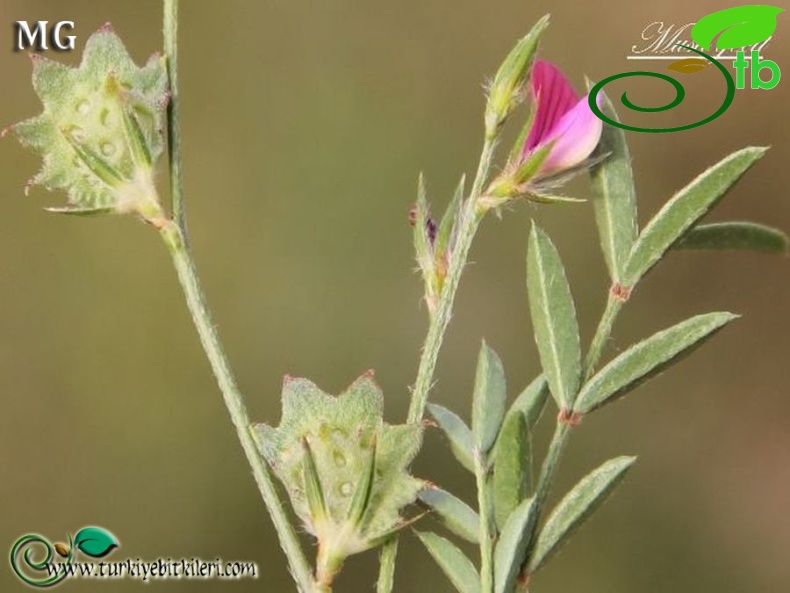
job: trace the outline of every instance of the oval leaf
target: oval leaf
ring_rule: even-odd
[[[496,353],[483,341],[478,359],[473,398],[472,429],[477,449],[485,456],[495,442],[498,433],[505,413],[506,399],[506,387],[505,376],[501,360]]]
[[[418,496],[420,501],[432,509],[443,524],[456,535],[472,543],[479,544],[480,519],[477,513],[464,502],[448,492],[437,487],[432,487],[421,491]]]
[[[733,222],[717,223],[697,226],[684,235],[674,247],[681,249],[732,250],[749,250],[768,253],[786,253],[788,249],[788,237],[780,230],[755,223],[745,222]]]
[[[590,171],[594,194],[593,203],[600,242],[611,278],[614,284],[620,282],[629,254],[637,236],[637,209],[636,194],[630,156],[623,129],[607,125],[603,130],[600,143],[593,156],[610,155],[592,167]],[[610,100],[603,94],[602,112],[615,120],[620,121]],[[588,88],[593,87],[592,83],[588,81]]]
[[[439,427],[446,435],[450,442],[452,452],[458,461],[467,469],[472,472],[475,472],[474,452],[474,444],[472,433],[465,423],[453,412],[442,406],[428,403],[427,407],[429,412],[437,423]]]
[[[686,58],[671,63],[667,68],[668,71],[673,71],[684,74],[691,74],[699,72],[711,64],[706,60],[698,58]]]
[[[508,593],[512,591],[534,534],[534,530],[537,519],[537,511],[533,497],[522,502],[513,512],[507,520],[503,528],[495,549],[494,558],[494,577],[496,593]]]
[[[739,316],[730,313],[722,312],[696,316],[658,333],[628,349],[600,370],[583,388],[573,410],[585,414],[617,399],[647,379],[688,354],[728,323]]]
[[[620,457],[608,461],[582,479],[559,503],[547,520],[537,539],[529,564],[529,573],[533,574],[542,567],[549,558],[588,517],[602,504],[623,478],[626,472],[635,461],[636,457]]]
[[[560,408],[570,409],[580,384],[581,362],[579,332],[575,309],[563,266],[558,253],[548,236],[537,225],[533,224],[529,245],[527,261],[527,281],[531,316],[542,367],[549,384],[552,394]]]
[[[74,544],[80,551],[89,556],[96,558],[100,558],[106,556],[113,549],[119,546],[119,542],[113,534],[103,528],[97,527],[86,527],[78,531],[74,539]]]
[[[456,590],[462,593],[481,593],[480,577],[474,566],[461,550],[444,538],[429,532],[415,532],[423,544],[442,570],[452,583]]]
[[[714,39],[718,35],[716,42],[716,49],[734,49],[757,44],[766,40],[773,35],[777,24],[777,15],[785,9],[767,5],[748,5],[730,8],[715,12],[700,19],[693,27],[691,33],[693,40],[705,50],[710,49]]]
[[[640,235],[634,245],[627,264],[623,282],[627,287],[631,287],[661,259],[667,250],[675,244],[684,234],[690,228],[715,205],[752,165],[764,155],[767,149],[762,147],[748,147],[732,154],[707,170],[675,195],[653,218]]]
[[[532,493],[533,484],[532,467],[532,453],[531,440],[526,420],[524,414],[517,412],[507,416],[496,444],[493,473],[493,497],[495,521],[500,531],[504,526],[507,519],[519,504]]]

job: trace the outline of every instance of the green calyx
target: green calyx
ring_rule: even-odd
[[[330,583],[346,557],[377,546],[408,523],[401,515],[401,509],[415,501],[425,482],[408,474],[408,467],[421,447],[423,428],[420,424],[390,425],[383,422],[383,395],[370,372],[363,375],[337,397],[326,394],[313,383],[305,379],[286,377],[283,387],[283,416],[279,427],[275,428],[261,424],[254,426],[261,452],[285,487],[295,511],[309,532],[317,538],[319,546],[317,576],[320,582]]]
[[[168,93],[167,73],[162,59],[154,54],[141,69],[134,64],[120,39],[108,25],[88,38],[80,65],[76,69],[33,54],[33,86],[44,106],[42,114],[10,127],[22,144],[42,154],[43,166],[31,181],[31,185],[40,185],[49,190],[66,190],[70,207],[52,209],[57,212],[86,214],[107,212],[132,212],[150,219],[162,215],[153,180],[152,166],[164,148],[163,133]]]

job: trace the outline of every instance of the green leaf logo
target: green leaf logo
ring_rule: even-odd
[[[710,14],[700,19],[692,29],[692,39],[705,50],[710,49],[715,38],[717,49],[735,49],[756,44],[766,40],[774,33],[777,23],[777,15],[785,9],[767,5],[750,5],[730,8]]]
[[[97,527],[84,527],[75,535],[74,544],[80,551],[89,556],[96,558],[100,558],[105,556],[113,549],[119,546],[119,542],[113,534],[103,528]]]

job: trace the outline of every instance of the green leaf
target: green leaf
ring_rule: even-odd
[[[759,224],[746,221],[742,222],[729,222],[695,226],[676,243],[675,248],[682,249],[734,250],[749,250],[770,253],[786,253],[788,249],[788,237],[781,230]]]
[[[570,409],[579,388],[581,371],[581,358],[579,332],[574,305],[564,270],[558,252],[547,235],[534,223],[529,242],[527,262],[527,280],[530,309],[534,332],[542,366],[553,396],[560,408]]]
[[[748,147],[732,154],[707,170],[675,195],[654,217],[639,236],[630,254],[622,282],[626,287],[633,287],[664,255],[697,221],[709,211],[755,162],[765,154],[767,148],[757,147]]]
[[[74,539],[74,544],[80,551],[89,556],[95,558],[100,558],[106,556],[113,549],[119,546],[119,542],[113,534],[103,528],[97,527],[86,527],[79,530]]]
[[[444,214],[440,223],[436,243],[435,250],[437,254],[444,254],[452,244],[452,235],[460,206],[464,196],[465,186],[465,176],[462,176],[456,189],[453,197]]]
[[[415,531],[420,540],[451,582],[457,591],[461,593],[481,593],[480,577],[474,566],[461,550],[447,540],[433,533]]]
[[[593,206],[602,249],[612,282],[620,283],[629,254],[637,236],[637,202],[630,155],[623,130],[614,126],[605,125],[595,155],[610,155],[592,167],[590,171],[594,193]],[[620,121],[610,100],[602,93],[603,101],[602,112],[615,120]],[[588,81],[588,89],[592,87],[592,83]]]
[[[719,330],[738,316],[730,313],[720,312],[696,316],[658,333],[626,350],[604,367],[583,387],[573,410],[585,414],[617,399],[644,381],[690,353]]]
[[[539,534],[529,564],[528,570],[531,575],[538,571],[569,537],[606,499],[621,481],[636,458],[623,456],[608,461],[582,479],[560,502],[549,517]]]
[[[521,412],[516,412],[507,416],[496,444],[494,462],[492,485],[493,493],[494,513],[497,526],[501,531],[508,518],[519,504],[532,493],[533,484],[532,467],[532,453],[531,440],[525,417]]]
[[[694,41],[705,50],[709,50],[715,37],[719,34],[715,48],[720,49],[738,49],[757,44],[768,39],[774,33],[777,23],[777,15],[782,12],[782,8],[766,5],[748,5],[730,8],[715,12],[698,20],[692,29],[691,34]]]
[[[548,384],[543,374],[541,374],[529,384],[515,400],[508,411],[508,415],[513,414],[518,412],[524,415],[528,429],[532,431],[540,419],[542,415],[549,397],[549,393]]]
[[[429,412],[435,420],[441,430],[445,433],[449,440],[453,454],[460,463],[471,472],[475,472],[474,453],[474,441],[471,430],[467,426],[455,413],[440,405],[429,403],[427,406]]]
[[[480,521],[479,515],[467,504],[450,493],[437,487],[431,487],[421,491],[418,498],[423,503],[432,509],[443,524],[456,535],[474,544],[479,543]]]
[[[483,341],[478,359],[473,398],[472,429],[477,449],[484,456],[494,444],[504,416],[506,403],[506,385],[504,372],[501,360],[495,352]]]
[[[533,536],[537,515],[534,499],[532,498],[523,501],[513,512],[507,520],[502,530],[494,552],[494,571],[495,593],[508,593],[512,591]]]

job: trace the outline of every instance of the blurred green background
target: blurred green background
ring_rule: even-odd
[[[389,421],[403,421],[426,324],[406,221],[419,171],[425,171],[433,203],[442,208],[462,172],[473,172],[481,142],[482,84],[517,38],[545,11],[554,15],[542,55],[560,64],[577,84],[634,69],[660,70],[667,62],[631,63],[624,58],[649,22],[686,23],[736,2],[664,1],[659,3],[490,0],[486,1],[316,2],[182,2],[181,67],[188,216],[200,273],[254,419],[277,423],[282,374],[308,376],[329,392],[339,392],[361,372],[373,367],[384,390]],[[0,550],[25,533],[39,532],[57,541],[87,524],[106,526],[120,538],[122,548],[109,558],[197,557],[256,561],[260,581],[156,583],[164,591],[292,591],[284,561],[190,322],[165,251],[152,230],[128,218],[72,219],[44,214],[41,208],[64,199],[36,188],[27,199],[22,191],[39,160],[10,137],[0,143],[0,376],[2,380],[0,509]],[[535,593],[569,591],[589,593],[786,592],[790,578],[790,442],[788,374],[788,259],[738,253],[676,253],[644,281],[617,326],[610,353],[694,313],[730,309],[744,316],[690,358],[619,404],[587,419],[570,445],[557,493],[611,455],[636,454],[640,460],[614,498],[534,581]],[[589,206],[552,207],[518,204],[500,220],[487,219],[475,246],[440,364],[433,399],[468,415],[476,351],[483,336],[502,355],[513,394],[538,372],[524,289],[524,251],[530,218],[538,219],[555,238],[568,268],[586,341],[590,339],[608,288]],[[788,111],[790,81],[769,92],[741,90],[727,113],[709,125],[678,134],[629,134],[643,222],[688,180],[733,150],[752,143],[774,147],[708,219],[747,218],[790,229]],[[0,0],[0,124],[35,115],[41,107],[30,86],[30,60],[11,50],[13,21],[74,19],[80,51],[89,33],[110,20],[139,63],[161,46],[159,1]],[[454,462],[444,441],[432,430],[414,472],[470,498],[472,478]],[[650,121],[678,125],[712,112],[721,101],[723,84],[713,70],[682,79],[689,94],[684,106]],[[405,536],[400,558],[397,591],[452,590],[412,535]],[[337,591],[371,591],[377,574],[374,553],[351,559],[338,582]],[[628,89],[633,101],[656,104],[672,98],[667,84],[631,80],[610,94]],[[790,72],[790,29],[785,14],[765,55]],[[63,591],[140,591],[140,582],[77,582],[62,584]],[[4,559],[0,564],[0,591],[22,590]],[[566,188],[572,195],[589,196],[585,178]],[[537,437],[545,447],[549,420]],[[78,53],[55,56],[75,64]]]

